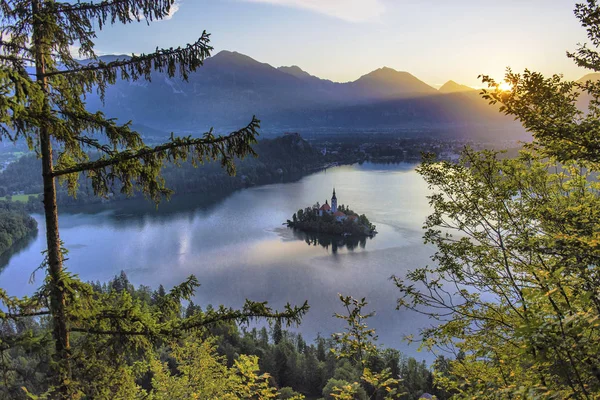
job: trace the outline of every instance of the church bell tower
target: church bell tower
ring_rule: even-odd
[[[337,196],[336,198],[335,187],[333,190],[333,194],[331,200],[331,212],[333,213],[337,212]]]

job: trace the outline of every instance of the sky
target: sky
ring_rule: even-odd
[[[526,68],[546,74],[563,73],[567,79],[577,79],[587,73],[566,57],[566,51],[575,50],[578,43],[586,42],[586,33],[572,13],[576,2],[568,0],[179,0],[169,19],[158,22],[109,27],[99,34],[96,44],[99,52],[105,54],[125,54],[151,52],[158,47],[174,47],[196,41],[204,29],[210,33],[214,54],[221,50],[237,51],[274,67],[296,65],[315,76],[340,82],[352,81],[376,69],[384,66],[411,73],[432,86],[439,86],[449,80],[475,87],[482,86],[477,75],[486,74],[500,79],[507,67],[520,72]]]

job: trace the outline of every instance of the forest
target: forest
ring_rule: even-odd
[[[296,180],[310,172],[317,170],[324,165],[324,157],[299,136],[287,135],[272,139],[259,140],[254,149],[258,156],[236,161],[236,176],[229,176],[217,162],[208,162],[200,167],[191,162],[184,162],[177,166],[167,163],[162,170],[162,175],[169,184],[169,188],[175,193],[200,193],[207,197],[218,197],[246,187],[277,182]],[[39,176],[41,161],[33,154],[22,157],[8,166],[6,170],[0,173],[0,196],[22,191],[26,194],[38,195],[42,193],[42,183]],[[58,187],[57,200],[60,205],[78,205],[102,202],[103,198],[95,196],[91,181],[81,176],[77,197],[70,196],[66,187]],[[32,211],[42,211],[41,197],[33,196],[27,204],[27,210]],[[127,194],[114,189],[105,198],[113,200],[129,198]],[[92,153],[90,158],[98,157],[98,153]],[[138,192],[135,196],[142,196]]]
[[[221,368],[233,369],[241,355],[256,358],[255,380],[264,378],[266,387],[273,393],[272,398],[284,399],[297,398],[301,394],[310,399],[323,398],[332,400],[333,387],[350,384],[359,380],[363,370],[354,360],[340,357],[336,352],[341,343],[336,337],[326,338],[318,336],[313,343],[307,343],[301,335],[287,330],[278,319],[268,326],[252,327],[237,324],[233,321],[219,323],[186,339],[195,345],[208,344],[202,360],[193,360],[197,369],[202,362],[213,362]],[[136,387],[131,398],[160,397],[157,383],[152,379],[154,362],[167,368],[162,373],[171,374],[173,379],[182,371],[183,362],[178,357],[176,344],[157,339],[152,343],[153,351],[140,353],[131,348],[124,347],[120,356],[110,353],[99,357],[108,363],[111,357],[129,375],[121,379],[130,379],[132,387]],[[49,341],[41,341],[35,353],[27,353],[17,349],[5,351],[1,364],[3,384],[0,390],[0,398],[27,398],[22,386],[33,392],[45,392],[51,383],[47,373],[52,363],[51,359],[52,349]],[[160,312],[160,305],[165,303],[171,295],[162,285],[155,290],[141,284],[137,289],[131,284],[125,273],[121,273],[110,281],[89,283],[90,290],[100,298],[127,298],[137,306],[158,312],[163,319],[180,320],[202,314],[212,314],[218,312],[211,304],[202,307],[191,301],[185,306],[175,303],[169,313]],[[388,368],[393,376],[403,376],[403,382],[394,384],[404,394],[401,398],[411,400],[426,392],[437,394],[439,399],[447,398],[443,392],[436,391],[433,382],[433,376],[425,363],[403,355],[394,349],[378,348],[370,354],[366,363],[375,372],[380,372]],[[45,318],[31,318],[1,325],[4,337],[27,331],[33,332],[41,337],[47,337],[50,332],[49,320]],[[88,371],[83,370],[75,373],[76,378],[86,382],[86,392],[93,397],[110,391],[102,386],[102,380],[95,382],[92,376],[94,369]],[[359,390],[358,399],[383,398],[383,394],[368,397],[366,393],[373,393],[373,388],[367,385]],[[86,352],[86,342],[77,340],[74,354]],[[436,361],[441,367],[448,362],[443,356]],[[198,389],[190,383],[189,394]],[[203,398],[214,398],[203,392]]]
[[[37,222],[25,212],[23,208],[5,201],[0,201],[0,255],[8,249],[14,244],[28,236],[37,233]]]

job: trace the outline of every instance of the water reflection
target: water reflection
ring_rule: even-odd
[[[372,310],[377,310],[371,326],[378,330],[380,342],[417,355],[400,340],[404,335],[415,334],[429,323],[413,313],[395,310],[397,290],[389,278],[393,275],[403,276],[407,271],[428,264],[435,249],[423,245],[421,225],[429,213],[427,185],[411,166],[364,164],[334,168],[311,175],[292,183],[267,185],[239,191],[215,201],[208,200],[201,194],[177,196],[157,209],[153,204],[141,200],[106,204],[101,212],[97,204],[86,208],[64,210],[60,215],[61,237],[69,251],[68,269],[87,281],[106,281],[124,270],[135,285],[143,284],[155,288],[160,284],[168,288],[180,283],[193,273],[202,284],[194,298],[196,305],[221,304],[239,308],[246,300],[267,301],[273,308],[281,308],[286,303],[301,304],[307,299],[312,308],[298,329],[309,341],[319,333],[325,337],[344,328],[331,316],[339,310],[338,293],[368,298]],[[369,217],[379,232],[375,238],[331,237],[296,232],[282,225],[298,209],[330,196],[334,185],[340,202]],[[31,273],[43,261],[42,251],[46,248],[42,215],[32,215],[38,222],[40,233],[31,244],[20,243],[19,247],[1,257],[0,287],[15,296],[29,295],[41,284],[42,273],[33,284],[28,284]]]
[[[208,214],[217,208],[219,204],[236,193],[203,193],[176,195],[169,200],[163,200],[158,206],[152,202],[144,199],[136,199],[122,200],[98,204],[99,203],[70,207],[66,211],[70,214],[88,215],[94,217],[103,214],[103,222],[115,228],[127,229],[134,227],[141,229],[149,225],[158,224],[168,224],[175,218],[192,221],[198,213]]]
[[[13,256],[18,254],[26,250],[36,239],[38,235],[38,231],[36,230],[15,243],[8,249],[0,255],[0,273],[6,268],[10,261]]]
[[[343,237],[332,235],[306,232],[296,229],[289,228],[293,233],[294,237],[305,242],[308,246],[315,246],[319,245],[328,250],[331,249],[332,254],[337,254],[338,250],[345,249],[353,251],[357,248],[365,249],[368,240],[374,239],[370,237],[365,237],[349,236]]]

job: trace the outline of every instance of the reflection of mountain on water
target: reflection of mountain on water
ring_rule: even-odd
[[[296,229],[292,229],[295,238],[302,240],[309,246],[315,246],[319,245],[327,249],[331,249],[332,253],[336,253],[341,249],[347,248],[350,252],[359,247],[363,250],[366,246],[367,240],[371,240],[373,238],[362,236],[363,237],[353,236],[349,236],[343,237],[331,235],[306,232]]]
[[[102,215],[103,223],[107,223],[116,228],[129,228],[133,226],[141,228],[150,223],[167,223],[174,218],[185,218],[192,221],[198,212],[209,212],[217,207],[223,201],[231,195],[231,193],[212,193],[204,194],[197,193],[176,195],[169,200],[164,200],[158,205],[146,199],[136,198],[122,200],[100,204],[96,203],[78,206],[72,206],[64,209],[64,213],[93,217]]]
[[[38,235],[38,231],[36,230],[23,238],[15,243],[3,253],[0,256],[0,272],[2,272],[9,262],[12,257],[13,256],[28,248],[30,244],[34,242]]]
[[[267,186],[261,185],[240,189],[231,190],[226,188],[222,190],[175,194],[168,200],[164,200],[158,205],[147,199],[139,197],[101,203],[94,203],[65,207],[63,211],[69,214],[97,215],[103,212],[107,212],[105,216],[112,226],[119,228],[127,228],[134,226],[141,228],[150,223],[169,223],[174,218],[184,218],[191,221],[200,213],[209,213],[219,208],[222,203],[236,193],[249,188],[257,188]],[[308,173],[299,173],[291,174],[271,183],[289,183],[298,181]]]

